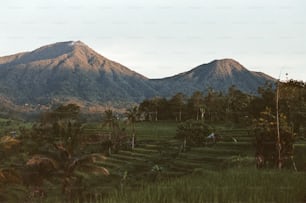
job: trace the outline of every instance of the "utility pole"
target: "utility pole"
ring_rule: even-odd
[[[281,154],[281,150],[282,146],[281,145],[280,134],[280,130],[279,113],[279,86],[280,80],[277,81],[276,94],[276,116],[277,138],[276,148],[278,153],[278,168],[281,169],[282,167]]]

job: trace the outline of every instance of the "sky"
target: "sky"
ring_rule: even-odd
[[[64,41],[73,41],[80,40],[105,57],[120,63],[137,72],[149,78],[160,78],[169,76],[189,70],[201,64],[210,62],[215,59],[230,58],[235,59],[250,70],[263,72],[276,78],[285,79],[287,73],[289,78],[306,81],[306,0],[300,0],[153,0],[40,0],[1,0],[0,15],[0,56],[10,55],[19,52],[30,51],[47,44]]]

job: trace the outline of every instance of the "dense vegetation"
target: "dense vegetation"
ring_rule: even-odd
[[[216,92],[209,88],[206,95],[198,91],[188,98],[185,94],[179,93],[168,99],[166,98],[156,97],[151,99],[145,100],[140,104],[139,109],[142,114],[142,118],[146,120],[175,120],[179,121],[191,119],[198,120],[204,120],[211,123],[222,122],[232,122],[244,125],[252,124],[253,119],[259,119],[262,112],[267,111],[265,110],[270,108],[275,117],[276,101],[276,86],[271,84],[267,84],[263,87],[260,87],[256,95],[252,95],[244,93],[233,86],[229,88],[227,94],[220,92]],[[296,134],[300,135],[304,135],[306,130],[306,84],[298,81],[290,80],[290,81],[278,83],[279,89],[279,110],[287,119]]]
[[[80,108],[73,104],[59,106],[41,115],[41,119],[33,124],[5,119],[1,120],[3,135],[0,140],[1,163],[0,174],[0,201],[5,202],[173,202],[298,202],[305,201],[306,193],[302,188],[306,188],[305,169],[306,171],[305,112],[306,87],[303,82],[290,81],[279,84],[279,113],[280,135],[278,140],[275,88],[268,85],[259,89],[257,96],[245,94],[231,86],[227,95],[210,90],[206,96],[197,91],[189,98],[180,93],[169,99],[157,98],[143,101],[139,106],[128,109],[121,119],[113,110],[107,109],[98,123],[89,123],[80,116]],[[221,136],[211,142],[206,137],[213,132]],[[256,170],[256,165],[264,170]],[[280,167],[285,170],[275,170]]]

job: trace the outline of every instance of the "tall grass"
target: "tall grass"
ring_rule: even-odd
[[[154,122],[140,122],[136,123],[136,136],[138,137],[137,139],[141,140],[145,139],[156,140],[165,140],[170,139],[174,137],[176,133],[177,122],[165,121],[156,121]]]
[[[245,169],[233,170],[233,169],[222,172],[204,171],[175,180],[158,183],[148,186],[144,185],[141,189],[135,189],[136,191],[127,190],[123,192],[116,192],[108,198],[103,200],[103,202],[113,203],[115,202],[140,203],[144,202],[148,203],[152,202],[171,203],[189,202],[187,203],[212,202],[256,202],[260,203],[265,202],[275,202],[279,203],[288,202],[301,202],[306,201],[306,174],[301,172],[270,170],[263,171],[254,169]]]

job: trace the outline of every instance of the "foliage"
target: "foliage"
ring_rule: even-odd
[[[236,123],[243,122],[248,115],[247,113],[247,109],[249,105],[250,101],[250,96],[244,93],[237,89],[235,88],[237,87],[233,86],[229,88],[227,106],[227,112],[228,116],[227,119],[231,120]]]
[[[287,122],[286,116],[283,114],[280,115],[280,134],[281,160],[277,160],[279,159],[278,154],[278,145],[276,117],[272,114],[271,109],[267,108],[265,112],[261,112],[261,118],[253,121],[255,126],[254,130],[256,138],[256,154],[257,158],[263,159],[262,164],[257,167],[260,167],[270,165],[275,167],[281,161],[283,166],[288,163],[284,162],[292,161],[293,153],[293,149],[294,135],[290,127]]]
[[[288,122],[292,125],[294,133],[302,134],[301,129],[306,127],[306,84],[302,82],[298,81],[290,80],[289,81],[282,83],[281,82],[279,86],[280,92],[280,106],[281,112],[285,114],[288,120]]]
[[[108,109],[107,111],[106,109],[103,116],[102,127],[107,127],[112,130],[113,132],[115,128],[118,127],[118,121],[114,113],[111,109]]]
[[[46,183],[53,184],[56,188],[60,188],[64,197],[68,202],[83,195],[78,193],[79,189],[83,187],[82,181],[84,176],[93,175],[109,175],[108,170],[103,167],[95,165],[98,160],[100,162],[106,159],[102,154],[94,153],[86,153],[83,150],[84,146],[82,134],[83,126],[79,119],[79,107],[73,104],[63,106],[60,106],[52,111],[45,113],[39,123],[36,123],[31,130],[22,130],[23,135],[18,138],[6,136],[0,138],[0,150],[6,152],[14,148],[16,154],[12,158],[12,160],[17,160],[11,168],[2,168],[0,171],[0,183],[9,184],[16,184],[26,186],[29,190],[29,197],[34,199],[37,195],[40,199],[46,196]],[[17,145],[21,147],[20,151],[15,150]],[[9,158],[5,162],[12,162]],[[7,199],[5,197],[0,196],[0,198]]]
[[[305,199],[305,191],[303,190],[306,186],[305,173],[292,173],[288,171],[284,171],[282,172],[274,170],[264,171],[258,171],[251,168],[243,168],[238,170],[236,169],[227,170],[220,172],[203,170],[201,174],[198,173],[174,180],[164,181],[149,185],[145,185],[139,190],[135,191],[125,190],[125,192],[116,192],[102,201],[95,201],[98,202],[105,202],[109,203],[118,202],[136,203],[145,202],[159,202],[163,203],[170,202],[186,202],[190,203],[205,202],[277,202],[281,203],[294,202],[303,202]]]
[[[200,145],[204,143],[205,139],[212,131],[211,127],[202,121],[190,120],[188,120],[184,122],[179,124],[177,128],[176,138],[185,139],[187,145],[194,146]]]
[[[132,149],[134,149],[136,141],[135,124],[135,123],[139,118],[139,111],[137,106],[135,106],[135,107],[127,109],[126,113],[125,113],[127,117],[128,121],[131,126],[132,130],[132,139],[131,144]]]
[[[197,91],[192,94],[193,95],[189,98],[188,103],[188,109],[190,113],[188,114],[192,115],[192,119],[198,120],[201,119],[200,110],[201,108],[205,108],[204,103],[204,96],[202,92]]]

